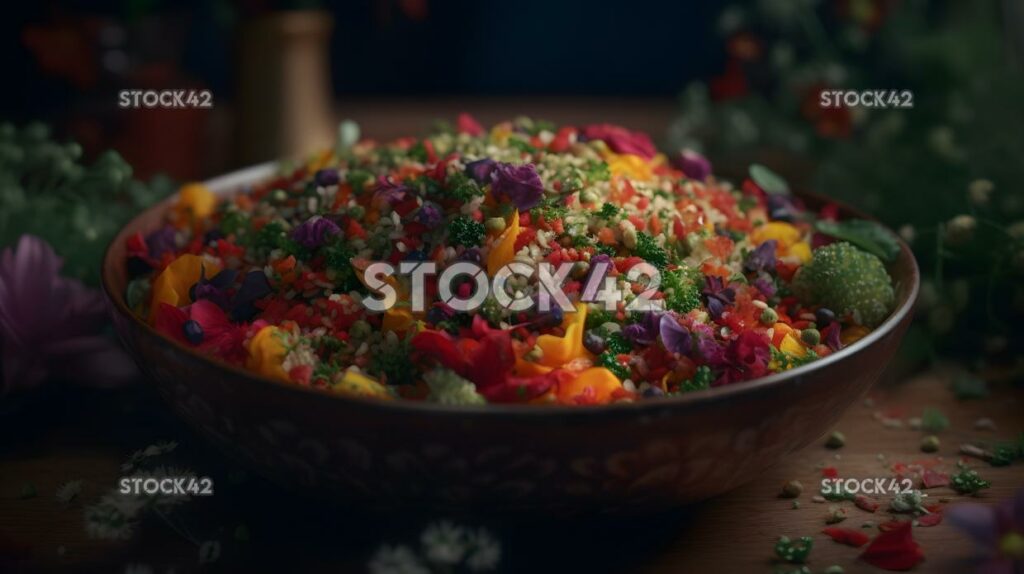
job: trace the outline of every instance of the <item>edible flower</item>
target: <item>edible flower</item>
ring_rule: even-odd
[[[174,224],[178,229],[193,226],[199,221],[211,215],[216,207],[216,197],[203,183],[188,183],[180,189],[178,198],[172,210],[172,218]]]
[[[426,329],[416,334],[411,341],[412,347],[425,356],[435,358],[438,362],[476,385],[478,392],[490,401],[503,402],[519,402],[538,397],[553,387],[563,375],[557,370],[530,377],[517,377],[510,373],[516,361],[509,331],[489,328],[480,316],[475,316],[471,336],[455,338],[447,332]]]
[[[879,533],[860,556],[860,559],[874,566],[887,570],[904,571],[912,568],[925,558],[920,547],[913,538],[911,521],[903,521],[890,530]]]
[[[705,298],[708,310],[711,316],[716,319],[720,319],[727,306],[731,305],[735,299],[735,290],[727,286],[722,278],[718,276],[707,276],[705,279],[705,286],[702,292]]]
[[[246,363],[247,368],[270,378],[286,382],[290,380],[288,374],[283,367],[284,360],[287,354],[287,349],[284,343],[285,332],[276,326],[264,326],[250,339],[246,345],[248,356]]]
[[[957,504],[950,507],[945,513],[952,524],[971,538],[980,554],[977,566],[978,571],[1010,574],[1018,571],[1024,562],[1024,489],[1018,489],[1012,498],[1004,500],[993,506],[973,503]]]
[[[515,245],[520,232],[520,219],[518,211],[514,211],[511,217],[511,221],[507,224],[506,228],[502,233],[495,241],[487,257],[487,272],[492,277],[503,267],[513,260],[515,256]]]
[[[671,161],[676,168],[683,172],[686,177],[690,179],[703,182],[712,173],[712,165],[707,158],[701,154],[690,149],[684,149],[674,156]]]
[[[758,272],[771,272],[775,270],[777,241],[771,239],[763,242],[747,255],[743,265],[744,270],[751,273]]]
[[[498,200],[506,198],[513,203],[520,212],[527,211],[540,203],[544,192],[544,186],[533,164],[516,165],[507,163],[497,163],[491,175],[492,183],[491,193]]]
[[[291,237],[301,245],[308,249],[315,249],[323,245],[332,236],[338,234],[341,230],[337,224],[331,220],[318,215],[315,215],[301,224],[294,228],[291,233]]]
[[[39,385],[50,375],[63,375],[68,381],[83,382],[91,386],[106,387],[120,386],[131,381],[139,374],[134,364],[120,346],[102,332],[109,316],[103,293],[89,288],[78,280],[60,276],[63,261],[45,241],[33,235],[22,235],[15,246],[5,249],[0,257],[0,384],[0,397],[12,392],[27,390]]]
[[[150,316],[151,323],[155,320],[156,310],[162,302],[175,307],[181,307],[191,302],[191,292],[193,287],[205,273],[215,274],[221,270],[218,263],[206,257],[189,253],[185,253],[173,260],[156,278],[153,283]]]
[[[587,140],[601,140],[613,151],[620,154],[629,154],[646,159],[652,159],[657,154],[657,150],[647,134],[640,132],[634,132],[620,126],[609,124],[595,124],[582,127],[579,133]]]
[[[465,171],[466,175],[481,185],[491,183],[491,176],[496,167],[497,162],[489,158],[485,158],[476,161],[472,161],[466,164]]]
[[[692,352],[693,339],[689,331],[679,323],[674,314],[667,313],[662,315],[659,325],[659,331],[663,346],[671,353],[687,356]]]

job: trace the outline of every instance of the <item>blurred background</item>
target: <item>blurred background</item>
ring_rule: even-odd
[[[0,137],[0,244],[8,245],[26,231],[43,236],[65,257],[67,273],[95,283],[99,251],[127,217],[183,183],[261,161],[300,154],[333,143],[341,118],[358,121],[364,137],[387,139],[448,127],[459,112],[470,112],[486,125],[522,114],[561,123],[611,122],[650,133],[668,153],[691,147],[709,156],[719,173],[739,182],[753,160],[773,167],[799,188],[814,189],[864,208],[910,240],[927,277],[921,298],[920,332],[911,337],[912,364],[949,348],[972,358],[1021,354],[1020,330],[1013,327],[1024,311],[1024,196],[1021,161],[1024,156],[1024,4],[1017,0],[750,0],[730,2],[646,2],[595,6],[592,2],[523,0],[513,3],[421,0],[180,2],[141,0],[87,2],[67,0],[11,5],[2,23],[0,56],[15,83],[0,93],[0,116],[7,120]],[[210,90],[211,108],[120,108],[118,92],[130,89]],[[820,107],[819,94],[826,89],[910,91],[914,108]],[[55,179],[37,176],[40,172],[64,174]]]

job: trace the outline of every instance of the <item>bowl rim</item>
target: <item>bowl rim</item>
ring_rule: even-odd
[[[447,405],[429,402],[399,399],[386,401],[358,396],[352,396],[317,388],[307,387],[270,378],[198,351],[164,335],[129,309],[122,293],[115,294],[112,289],[113,269],[120,262],[112,260],[114,248],[126,240],[129,229],[140,219],[154,211],[167,211],[177,196],[178,192],[138,213],[120,229],[105,249],[101,269],[102,288],[114,311],[166,345],[219,369],[248,380],[253,384],[273,385],[291,392],[337,401],[362,408],[457,416],[570,416],[574,417],[604,416],[610,413],[646,414],[658,410],[697,403],[710,403],[784,383],[849,358],[889,335],[912,313],[920,288],[920,271],[910,247],[896,234],[901,253],[892,265],[908,265],[910,284],[905,298],[883,322],[855,343],[825,357],[783,372],[718,387],[658,399],[583,406],[548,404],[489,403],[484,405]],[[277,172],[279,162],[271,161],[236,170],[204,181],[205,185],[218,196],[229,196],[243,191],[246,187],[271,177]],[[841,211],[862,219],[877,220],[869,215],[840,201],[809,191],[794,191],[795,195],[815,201],[837,204]]]

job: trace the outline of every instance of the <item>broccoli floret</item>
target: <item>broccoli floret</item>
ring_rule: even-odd
[[[698,280],[700,274],[697,270],[684,267],[663,272],[662,276],[661,289],[665,296],[665,306],[670,310],[680,313],[686,313],[698,307],[701,302],[701,284]]]
[[[481,245],[484,239],[485,233],[485,225],[465,216],[459,216],[452,220],[448,226],[448,232],[451,243],[468,247],[475,247]]]
[[[424,379],[430,390],[426,400],[447,405],[462,405],[485,404],[487,400],[478,393],[474,385],[451,370],[442,368],[438,368],[424,375]]]
[[[634,250],[636,255],[642,258],[659,269],[663,269],[668,264],[668,256],[665,250],[657,244],[654,237],[644,232],[638,232],[636,249]]]
[[[619,208],[614,205],[610,203],[606,202],[602,206],[598,213],[598,216],[607,219],[613,218],[619,214]]]
[[[607,348],[612,354],[616,355],[629,353],[632,349],[632,345],[621,332],[613,332],[606,339]]]
[[[454,172],[447,177],[445,185],[445,194],[456,200],[463,202],[470,202],[474,197],[481,196],[485,193],[477,183],[462,172]]]
[[[615,354],[610,351],[606,351],[598,356],[598,365],[608,369],[617,377],[621,380],[629,379],[631,375],[630,369],[626,366],[619,362]]]
[[[876,256],[861,250],[848,243],[840,242],[815,249],[812,260],[798,271],[792,283],[793,292],[802,300],[823,305],[838,313],[853,313],[856,322],[871,327],[878,326],[888,315],[895,304],[895,295],[891,280],[881,260]]]
[[[709,389],[713,379],[712,373],[709,367],[703,365],[698,367],[693,377],[683,382],[680,386],[679,392],[683,393]]]

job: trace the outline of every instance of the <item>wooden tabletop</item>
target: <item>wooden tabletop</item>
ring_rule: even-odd
[[[356,509],[332,507],[274,487],[223,460],[170,415],[144,383],[127,391],[103,392],[58,385],[0,413],[0,545],[0,571],[30,571],[38,567],[72,567],[82,571],[123,571],[127,565],[148,565],[154,572],[217,569],[225,571],[361,571],[380,544],[417,543],[419,532],[438,515],[370,516]],[[693,507],[669,510],[660,515],[581,522],[554,521],[541,517],[511,521],[485,516],[453,517],[460,524],[487,527],[503,544],[502,571],[771,572],[796,568],[773,561],[773,545],[779,535],[814,537],[814,547],[808,564],[815,573],[837,563],[848,572],[881,572],[857,560],[860,550],[835,543],[821,533],[829,504],[813,502],[825,466],[834,467],[842,477],[865,478],[889,477],[892,463],[943,457],[939,467],[954,472],[959,444],[1013,439],[1024,429],[1023,391],[994,384],[989,399],[956,400],[949,388],[948,374],[933,371],[874,391],[866,403],[853,405],[835,429],[844,432],[847,444],[836,451],[824,448],[824,439],[788,457],[744,487]],[[130,541],[95,541],[86,536],[84,509],[116,486],[121,464],[134,450],[168,439],[180,444],[167,460],[214,479],[216,496],[191,500],[167,519],[147,514]],[[913,529],[927,559],[915,572],[965,572],[970,568],[971,544],[949,524]],[[920,415],[924,407],[934,407],[947,414],[952,426],[940,434],[941,448],[935,456],[920,452],[923,431],[883,424],[881,414],[905,420]],[[1007,498],[1024,485],[1024,463],[998,468],[975,460],[971,462],[993,486],[971,501],[990,503]],[[840,526],[857,528],[874,537],[878,528],[861,528],[866,521],[886,522],[885,496],[882,509],[872,515],[844,501],[850,515]],[[778,494],[783,482],[796,479],[805,486],[798,508]],[[199,565],[199,545],[217,539],[222,551],[213,565]],[[54,494],[63,483],[81,480],[81,492],[67,504]],[[928,489],[929,501],[949,500],[944,506],[964,500],[947,487]],[[992,418],[997,430],[975,429],[979,418]]]

